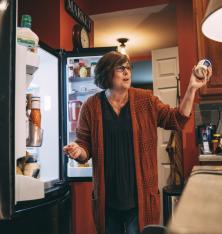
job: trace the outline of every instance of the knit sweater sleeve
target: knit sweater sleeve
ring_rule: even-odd
[[[179,110],[179,108],[171,108],[168,104],[164,104],[158,97],[154,96],[151,93],[150,97],[154,112],[156,116],[157,122],[157,126],[169,130],[179,130],[183,129],[188,120],[189,120],[190,116],[188,117],[182,114]]]
[[[90,120],[90,113],[87,102],[86,102],[82,105],[78,121],[76,131],[76,138],[75,142],[85,150],[87,155],[87,159],[83,161],[76,159],[79,163],[84,163],[88,161],[91,157],[91,139]]]

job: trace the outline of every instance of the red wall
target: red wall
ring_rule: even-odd
[[[72,39],[72,29],[73,27],[76,23],[74,19],[66,12],[64,5],[64,0],[60,0],[60,20],[59,24],[60,32],[59,36],[60,38],[60,48],[62,48],[69,51],[72,50],[73,50]]]
[[[182,98],[184,95],[189,82],[191,72],[194,65],[197,61],[197,51],[196,42],[195,27],[193,21],[192,0],[187,0],[185,1],[176,1],[177,7],[177,21],[178,39],[179,57],[179,61],[181,85],[181,92]],[[185,176],[188,177],[193,165],[198,164],[198,156],[197,147],[195,144],[195,135],[194,128],[195,130],[194,121],[194,113],[192,113],[191,120],[183,132],[183,148],[184,168]]]
[[[40,40],[48,45],[53,48],[62,48],[66,50],[73,50],[72,39],[72,29],[76,22],[65,10],[65,3],[64,5],[65,0],[47,0],[49,1],[41,0],[37,1],[23,0],[18,0],[18,25],[20,25],[21,17],[22,14],[30,14],[32,17],[32,30],[38,35]],[[90,6],[89,0],[80,0],[76,2],[81,9],[87,14],[89,10]],[[93,47],[93,23],[92,25],[92,30],[90,33],[90,46]]]
[[[53,48],[59,48],[60,46],[60,29],[59,24],[60,18],[59,13],[60,15],[59,8],[59,0],[52,0],[48,1],[42,0],[37,1],[23,0],[18,0],[18,16],[19,24],[17,25],[20,25],[21,19],[21,15],[24,14],[30,14],[32,17],[32,30],[39,36],[40,40],[46,43]]]
[[[62,48],[69,51],[73,50],[72,37],[72,32],[73,26],[77,23],[66,11],[64,5],[65,0],[60,0],[60,28],[60,48]],[[87,14],[89,8],[88,1],[82,1],[84,0],[80,1],[75,1],[78,6],[82,9],[85,14]],[[93,27],[93,22],[92,24],[92,29],[90,33],[90,47],[93,47],[94,41],[93,36],[94,38]]]

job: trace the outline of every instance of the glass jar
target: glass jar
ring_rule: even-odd
[[[216,153],[219,142],[218,140],[212,140],[211,143],[211,150],[212,154],[215,154]]]
[[[97,63],[96,62],[92,62],[91,64],[90,71],[91,77],[94,77],[95,75],[95,68]]]
[[[26,139],[28,138],[29,132],[29,122],[31,110],[32,102],[32,95],[33,94],[30,93],[26,94]]]
[[[203,59],[199,61],[194,70],[194,72],[197,78],[201,80],[204,79],[205,79],[205,77],[204,73],[207,71],[208,67],[211,67],[212,66],[210,61],[207,59]]]
[[[40,97],[32,97],[31,111],[30,115],[30,119],[31,123],[39,127],[40,129],[41,127],[41,119],[40,104]]]
[[[36,158],[34,157],[36,156],[29,156],[29,157],[26,162],[24,166],[23,174],[26,176],[34,177],[35,178],[39,178],[40,170],[40,165]]]
[[[73,72],[73,76],[75,77],[79,77],[79,70],[80,66],[79,63],[79,59],[74,59]]]
[[[218,140],[219,143],[221,136],[221,135],[217,133],[213,134],[213,140]]]
[[[80,63],[79,74],[80,77],[82,78],[86,78],[88,73],[87,68],[84,63]]]
[[[216,149],[216,154],[220,154],[221,156],[222,152],[222,138],[221,138]]]

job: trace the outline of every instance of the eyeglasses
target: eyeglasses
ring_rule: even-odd
[[[123,73],[124,72],[126,71],[124,70],[131,71],[132,69],[132,67],[128,65],[129,66],[125,66],[124,65],[120,66],[117,66],[115,69],[115,71]]]

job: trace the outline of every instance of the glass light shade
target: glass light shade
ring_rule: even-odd
[[[5,11],[7,8],[9,4],[6,0],[0,0],[0,11]]]
[[[210,0],[208,5],[206,11],[204,19],[202,23],[202,31],[205,36],[215,41],[217,41],[222,42],[222,25],[221,27],[222,21],[222,0]]]
[[[119,46],[119,51],[121,54],[125,54],[126,55],[127,54],[125,44],[124,46],[122,45]]]
[[[118,48],[118,51],[123,54],[127,55],[126,49],[126,45],[124,44],[130,39],[126,38],[118,38],[117,40],[120,44]]]

